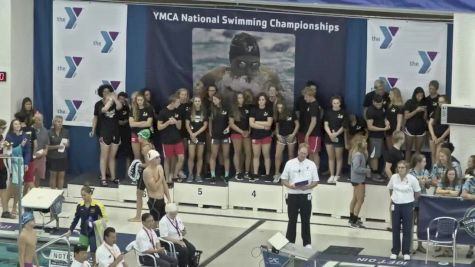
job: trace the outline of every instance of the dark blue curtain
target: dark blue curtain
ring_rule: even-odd
[[[52,0],[35,0],[34,71],[34,106],[45,115],[45,125],[50,128],[53,115],[52,104]],[[363,19],[348,19],[346,25],[347,29],[344,92],[345,101],[348,112],[361,114],[361,107],[366,89],[366,47],[367,21]],[[145,51],[147,51],[145,41],[148,30],[145,21],[149,9],[145,6],[128,5],[127,38],[126,92],[131,93],[146,87],[146,78],[154,75],[146,66],[147,55]],[[87,172],[98,172],[99,152],[99,147],[96,139],[88,136],[90,128],[86,127],[69,127],[71,142],[69,153],[69,174],[75,175]],[[449,24],[448,40],[447,91],[449,95],[451,91],[452,45],[453,27]]]

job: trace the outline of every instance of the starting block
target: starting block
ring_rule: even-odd
[[[219,207],[223,209],[227,209],[228,205],[228,189],[227,185],[223,182],[218,182],[215,184],[211,184],[206,181],[202,183],[197,183],[175,182],[173,190],[173,198],[175,203],[180,204],[189,204],[196,205],[200,208],[204,206],[212,206]]]
[[[276,184],[257,181],[258,182],[241,181],[231,180],[229,183],[229,207],[232,208],[238,207],[251,208],[255,211],[260,209],[267,210],[273,210],[282,214],[283,208],[283,189],[280,184]]]

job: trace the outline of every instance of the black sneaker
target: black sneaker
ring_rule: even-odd
[[[211,177],[210,180],[211,185],[212,184],[216,184],[216,177]]]
[[[257,175],[251,174],[250,177],[249,181],[252,182],[258,181],[259,179]]]
[[[14,215],[9,212],[4,212],[1,214],[1,218],[12,219],[16,219],[16,217]]]
[[[229,176],[223,176],[225,177],[222,176],[221,178],[225,184],[228,184],[229,178],[230,180]]]
[[[351,224],[350,222],[350,227],[353,228],[360,228],[358,224],[354,222],[352,222]]]
[[[245,172],[244,175],[244,179],[250,180],[251,178],[251,174],[250,176],[249,172]]]
[[[243,180],[243,176],[242,173],[236,173],[234,177],[235,180],[239,181]]]

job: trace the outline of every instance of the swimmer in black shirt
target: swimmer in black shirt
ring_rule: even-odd
[[[340,96],[335,96],[331,98],[331,104],[332,108],[325,113],[324,119],[325,141],[325,146],[327,151],[330,175],[327,183],[335,183],[339,180],[343,164],[343,155],[345,144],[347,147],[347,136],[345,132],[348,127],[348,124],[346,112],[341,107],[342,101]]]
[[[257,179],[260,162],[261,152],[264,158],[266,180],[270,182],[270,172],[271,166],[270,151],[272,140],[272,133],[271,129],[273,121],[273,114],[272,109],[267,106],[268,101],[267,97],[264,93],[260,93],[257,98],[257,103],[256,107],[251,110],[251,114],[249,118],[249,124],[251,128],[251,135],[253,155],[253,171],[254,177],[252,177]]]
[[[281,166],[283,159],[283,153],[286,146],[288,151],[288,159],[291,159],[295,157],[295,146],[297,142],[296,138],[300,125],[300,124],[295,111],[293,111],[287,107],[283,100],[277,100],[276,107],[276,111],[274,115],[274,120],[276,123],[276,136],[277,140],[276,144],[275,165],[275,169],[274,182],[277,183],[280,179],[280,172]]]
[[[111,176],[111,180],[118,183],[118,181],[116,174],[116,155],[120,142],[120,137],[118,117],[118,113],[122,108],[122,104],[118,99],[111,85],[102,85],[97,90],[98,94],[102,99],[95,104],[94,111],[94,116],[92,130],[90,133],[90,137],[94,136],[95,133],[99,138],[101,152],[100,157],[101,186],[108,186],[106,179],[106,170],[109,169]]]
[[[252,154],[249,123],[249,119],[251,108],[250,103],[246,103],[244,93],[239,92],[235,96],[231,108],[231,113],[229,117],[229,125],[231,129],[231,141],[232,141],[234,150],[233,161],[236,172],[234,179],[240,180],[243,178],[250,179],[249,172],[251,164]],[[244,167],[245,172],[243,172],[243,163]]]
[[[132,108],[129,117],[129,123],[132,132],[131,137],[132,148],[134,156],[134,159],[141,159],[141,146],[137,135],[141,130],[146,129],[150,129],[153,125],[153,110],[149,104],[145,99],[144,95],[142,93],[138,92],[132,100]]]
[[[413,144],[414,145],[416,154],[418,153],[420,154],[425,139],[427,124],[426,125],[427,112],[427,108],[425,100],[425,95],[424,91],[421,87],[417,87],[414,91],[411,99],[406,102],[404,109],[405,127],[404,131],[406,135],[406,161],[410,162],[412,155]]]
[[[212,96],[213,103],[211,109],[209,124],[209,130],[211,134],[211,150],[210,161],[211,183],[216,183],[216,161],[220,148],[222,149],[222,153],[223,157],[225,173],[223,179],[226,183],[229,179],[230,161],[229,157],[230,145],[230,139],[229,116],[228,111],[223,105],[223,97],[217,93]]]
[[[195,96],[192,100],[191,110],[187,112],[186,119],[186,128],[188,132],[189,136],[188,145],[188,173],[189,171],[187,182],[191,182],[195,179],[196,182],[202,182],[202,177],[203,157],[204,149],[206,141],[206,132],[208,125],[208,118],[207,113],[202,104],[202,100],[199,96]],[[193,172],[195,164],[195,157],[196,159],[196,176],[193,175]]]

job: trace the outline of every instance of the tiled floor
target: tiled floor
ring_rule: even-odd
[[[187,238],[199,249],[203,251],[201,262],[207,262],[209,266],[264,266],[260,254],[259,247],[264,244],[275,232],[280,231],[285,234],[287,217],[286,213],[260,212],[245,210],[226,210],[180,206],[180,215],[187,227],[189,234]],[[391,233],[384,230],[386,223],[369,222],[365,224],[371,229],[358,230],[347,227],[346,220],[320,216],[312,216],[311,227],[313,248],[320,251],[324,250],[331,245],[357,247],[363,248],[362,255],[368,255],[385,257],[389,256],[391,245]],[[106,206],[106,210],[109,216],[109,225],[115,228],[119,233],[134,234],[141,228],[141,223],[130,223],[126,220],[135,214],[135,204],[103,201]],[[68,198],[63,207],[63,212],[61,220],[61,227],[69,227],[75,208],[76,199]],[[469,263],[470,261],[464,258],[467,247],[461,247],[458,252],[459,258],[457,262],[462,263]],[[125,257],[131,267],[136,265],[133,255],[129,254]],[[423,259],[426,255],[416,254],[414,259]],[[249,228],[258,225],[255,229],[244,235]],[[442,259],[438,258],[437,261],[451,261],[447,258]],[[301,243],[300,236],[296,243]],[[298,237],[300,233],[298,224]]]

